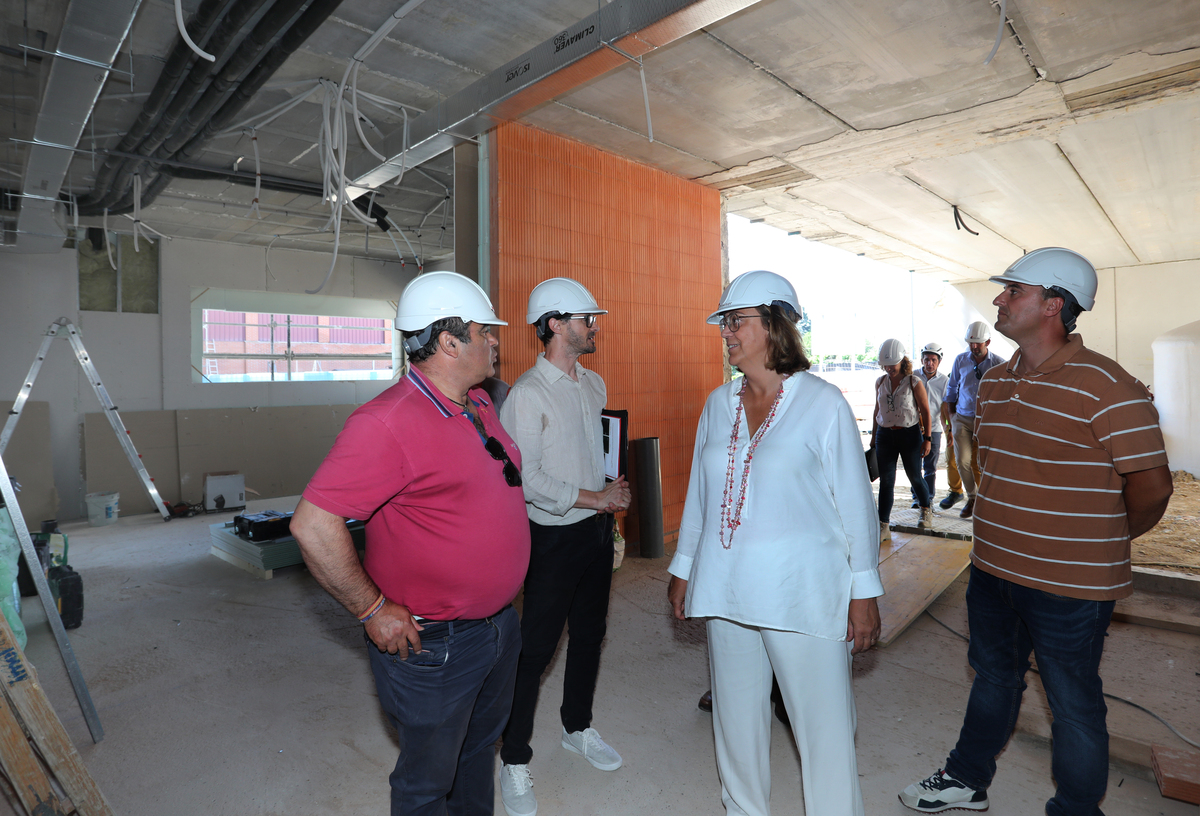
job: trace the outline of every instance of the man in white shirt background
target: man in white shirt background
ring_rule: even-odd
[[[531,560],[525,583],[521,625],[523,645],[519,661],[511,718],[503,736],[500,773],[502,802],[509,816],[534,816],[538,810],[529,767],[533,752],[530,743],[540,681],[567,624],[569,633],[561,714],[563,747],[582,756],[600,770],[615,771],[623,760],[591,726],[593,699],[606,623],[612,575],[614,512],[628,508],[631,494],[623,476],[605,486],[601,415],[607,399],[603,378],[579,365],[578,357],[596,352],[597,316],[607,314],[583,285],[570,278],[553,278],[537,285],[529,296],[527,323],[534,324],[546,350],[514,384],[501,409],[501,421],[521,450],[523,486],[531,531]]]

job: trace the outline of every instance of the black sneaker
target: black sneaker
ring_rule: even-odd
[[[966,497],[962,493],[950,491],[944,499],[939,502],[939,507],[944,510],[948,510]]]
[[[899,795],[899,799],[906,807],[921,812],[931,813],[954,809],[985,811],[990,807],[986,791],[978,791],[968,787],[949,775],[943,769],[938,772],[926,779],[908,786]]]

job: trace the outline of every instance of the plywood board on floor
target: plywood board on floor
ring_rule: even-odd
[[[1195,635],[1200,634],[1200,599],[1167,594],[1135,591],[1133,595],[1118,601],[1113,614],[1113,620],[1155,628],[1184,632]]]
[[[879,602],[882,625],[880,644],[886,646],[895,640],[959,575],[968,566],[972,542],[919,535],[910,535],[894,532],[890,543],[881,550],[880,572],[885,591]]]

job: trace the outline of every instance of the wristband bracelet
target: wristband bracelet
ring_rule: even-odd
[[[365,623],[381,610],[386,601],[385,595],[381,592],[378,598],[361,614],[357,616],[360,623]]]

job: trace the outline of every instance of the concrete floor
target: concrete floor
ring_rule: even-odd
[[[86,610],[83,626],[69,634],[107,735],[93,745],[39,604],[26,598],[24,618],[30,634],[27,652],[56,710],[115,812],[123,816],[385,814],[388,808],[387,775],[395,759],[395,738],[378,706],[359,627],[299,566],[262,581],[209,555],[209,524],[230,518],[224,514],[163,523],[157,516],[124,517],[111,527],[68,526],[72,562],[84,577]],[[709,686],[703,622],[678,623],[669,617],[665,597],[667,561],[632,557],[615,574],[608,635],[596,697],[595,726],[626,758],[622,770],[603,774],[558,746],[557,704],[563,669],[561,654],[548,674],[535,731],[532,770],[542,816],[598,814],[722,814],[709,715],[697,711],[696,699]],[[957,732],[970,678],[963,641],[925,615],[894,644],[855,659],[860,765],[868,814],[909,814],[895,799],[899,788],[938,769]],[[1200,733],[1200,638],[1115,624],[1103,667],[1109,689],[1159,711],[1194,740]],[[1053,790],[1048,746],[1035,725],[1016,735],[1001,758],[990,813],[999,816],[1038,814]],[[1195,816],[1197,807],[1162,798],[1146,769],[1114,765],[1104,810],[1111,816]],[[789,733],[776,723],[772,749],[775,814],[802,814],[798,758]],[[1110,706],[1110,721],[1163,744],[1186,747],[1148,716]],[[965,632],[962,579],[930,609],[945,624]],[[250,510],[291,509],[295,499],[253,502]],[[1041,695],[1032,683],[1031,703]]]

